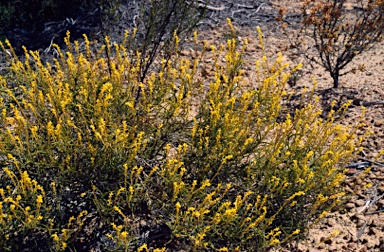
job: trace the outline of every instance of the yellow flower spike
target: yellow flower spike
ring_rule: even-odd
[[[62,124],[61,126],[60,121],[56,126],[54,132],[54,133],[56,137],[60,137],[61,132],[62,128]]]
[[[121,239],[125,241],[127,240],[128,232],[124,231],[120,233]]]
[[[274,238],[275,239],[271,239],[269,242],[268,246],[269,246],[271,247],[276,245],[281,243],[280,242],[278,239]]]
[[[199,189],[202,190],[206,189],[205,188],[210,186],[211,184],[210,185],[210,181],[211,180],[207,179],[203,181]]]
[[[198,41],[197,43],[197,35],[198,35],[197,31],[194,31],[193,35],[194,45],[197,45]]]
[[[51,182],[51,184],[50,184],[52,188],[54,195],[57,196],[57,193],[56,186],[55,182]]]
[[[117,199],[121,193],[122,193],[126,190],[124,189],[126,188],[123,187],[119,188],[119,189],[116,194],[115,199]]]
[[[141,252],[144,251],[149,252],[147,245],[148,244],[144,244],[138,248],[137,252]]]
[[[263,41],[263,35],[260,27],[258,26],[257,25],[256,29],[258,33],[259,39],[259,43],[262,49],[263,50],[264,50]]]
[[[330,240],[330,239],[339,235],[340,233],[340,231],[338,230],[334,230],[329,236],[324,239],[325,242]]]
[[[133,187],[131,186],[129,186],[129,193],[130,191],[129,198],[128,197],[129,201],[132,200],[132,197],[134,193],[135,192]]]
[[[305,194],[305,192],[301,191],[295,193],[287,199],[287,202],[290,201],[296,197],[300,196],[304,196]]]
[[[184,187],[185,183],[181,181],[180,183],[174,182],[173,185],[173,190],[174,188],[172,202],[174,202],[177,198],[180,191],[180,189],[182,189]]]
[[[52,234],[51,236],[55,242],[58,242],[59,241],[59,237],[58,237],[57,233]]]
[[[206,51],[207,47],[207,42],[205,39],[203,42],[203,51]]]
[[[180,202],[178,202],[174,205],[176,206],[176,210],[177,212],[180,211],[181,207],[181,206]]]
[[[46,127],[46,128],[48,135],[49,136],[54,137],[55,135],[54,127],[52,122],[50,121],[49,121]]]
[[[41,206],[43,202],[43,196],[42,195],[38,195],[36,199],[36,208],[39,209],[40,209]]]
[[[112,202],[113,192],[110,192],[108,198],[107,202],[107,206],[113,205],[112,204]]]
[[[268,239],[269,237],[274,236],[275,236],[276,233],[279,232],[280,228],[278,227],[274,229],[269,232],[269,233],[264,237]]]
[[[12,57],[16,59],[17,61],[18,59],[18,58],[12,46],[11,45],[10,41],[7,39],[6,38],[5,43],[8,47],[12,55]],[[7,51],[3,46],[2,42],[1,44],[3,49],[3,51]]]
[[[139,166],[136,172],[136,177],[140,177],[141,172],[143,171],[143,167],[140,166],[140,168]]]
[[[230,208],[232,209],[228,209],[223,213],[224,221],[227,223],[231,222],[237,215],[237,212],[235,208]]]
[[[15,211],[16,205],[15,204],[11,204],[10,207],[10,211],[13,212]]]
[[[67,243],[63,242],[61,244],[61,249],[64,250],[67,248]]]
[[[177,34],[177,30],[174,30],[174,32],[173,36],[175,40],[175,51],[178,52],[179,50],[179,38]]]

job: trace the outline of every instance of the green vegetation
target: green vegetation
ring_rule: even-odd
[[[174,49],[173,56],[159,61],[157,71],[149,71],[143,79],[142,71],[144,64],[139,52],[133,58],[128,49],[136,34],[126,32],[123,43],[111,45],[107,37],[105,45],[94,54],[87,38],[85,51],[81,51],[78,42],[71,43],[68,35],[66,39],[67,53],[55,46],[60,56],[51,64],[43,64],[37,52],[25,50],[25,59],[21,60],[14,54],[9,57],[10,68],[8,74],[0,78],[0,161],[2,168],[0,191],[0,247],[7,251],[42,250],[41,244],[46,244],[46,251],[88,251],[103,237],[109,241],[98,245],[105,251],[154,251],[177,250],[179,245],[191,251],[228,251],[261,250],[289,242],[303,235],[311,222],[315,223],[342,201],[345,195],[341,184],[344,180],[343,167],[353,156],[361,141],[355,134],[358,124],[353,127],[342,126],[333,120],[335,116],[342,116],[348,105],[322,119],[316,96],[292,117],[287,115],[284,121],[278,120],[283,110],[281,102],[286,95],[285,86],[291,74],[280,53],[275,61],[270,62],[265,55],[256,64],[256,78],[249,83],[243,79],[242,59],[247,43],[238,45],[235,39],[229,39],[227,45],[207,47],[205,41],[199,58],[191,59],[178,56],[178,36],[176,31],[171,41]],[[143,225],[161,227],[165,236],[143,238]],[[213,59],[211,67],[215,75],[201,79],[202,63],[208,57]],[[194,37],[196,51],[200,43],[195,32]],[[229,21],[233,38],[235,31]],[[259,29],[261,47],[263,37]]]

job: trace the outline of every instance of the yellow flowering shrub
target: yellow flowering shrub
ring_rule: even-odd
[[[0,123],[0,161],[7,179],[2,176],[1,243],[10,250],[14,246],[10,229],[31,230],[31,225],[39,230],[51,249],[56,251],[91,249],[102,235],[111,242],[108,249],[119,251],[168,251],[182,243],[191,251],[228,251],[261,250],[288,242],[301,236],[310,223],[322,217],[343,199],[343,165],[352,158],[360,140],[355,137],[357,127],[346,127],[335,122],[334,118],[343,114],[349,104],[323,118],[315,96],[304,107],[281,119],[284,109],[281,101],[286,95],[285,86],[290,75],[280,53],[272,63],[264,56],[255,63],[256,78],[246,82],[242,65],[246,42],[239,48],[236,39],[229,39],[226,46],[208,48],[204,42],[200,58],[191,59],[182,57],[176,52],[172,59],[159,62],[158,71],[154,71],[141,83],[139,52],[134,59],[128,49],[132,36],[127,31],[123,44],[111,44],[108,39],[105,47],[94,51],[86,37],[83,50],[78,42],[70,43],[69,34],[66,39],[67,48],[65,52],[56,46],[59,56],[54,62],[43,64],[37,52],[25,51],[25,58],[19,60],[14,54],[9,61],[9,73],[0,79],[0,108],[2,112]],[[215,74],[205,79],[201,78],[201,62],[210,54],[213,59],[211,67]],[[169,228],[169,235],[153,236],[142,227],[149,223]],[[29,195],[29,206],[17,204],[17,194],[24,200],[23,191]],[[24,219],[19,226],[10,223],[10,218]],[[177,46],[178,39],[175,32],[174,42]],[[259,29],[261,46],[263,37]],[[34,234],[26,232],[24,238]],[[20,209],[17,215],[12,208]],[[44,212],[39,211],[44,203]]]

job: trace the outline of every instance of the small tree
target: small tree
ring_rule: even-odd
[[[161,54],[165,61],[169,60],[175,51],[175,46],[180,41],[174,41],[175,35],[182,40],[195,29],[199,21],[203,18],[205,11],[205,4],[201,3],[197,0],[190,1],[178,0],[168,0],[164,1],[152,0],[140,1],[138,5],[142,11],[137,27],[138,33],[135,53],[140,51],[140,70],[139,81],[143,82],[155,60],[158,59]],[[141,87],[136,94],[136,101],[140,97]]]
[[[298,49],[301,54],[312,62],[316,63],[324,67],[330,74],[333,80],[333,88],[339,88],[339,77],[356,70],[355,68],[351,70],[342,72],[343,69],[358,55],[365,51],[371,49],[373,45],[383,39],[384,21],[384,1],[380,0],[356,0],[352,1],[344,0],[329,0],[315,1],[303,0],[301,11],[303,15],[302,24],[300,31],[292,41],[293,47]],[[308,36],[314,43],[303,43]],[[310,52],[313,48],[317,54],[316,58]],[[284,10],[280,10],[280,15],[284,14]],[[347,2],[351,2],[348,9]]]

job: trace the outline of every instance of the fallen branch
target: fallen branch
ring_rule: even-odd
[[[373,161],[363,158],[358,158],[364,161],[369,162],[372,164],[374,164],[378,166],[384,167],[384,163],[377,162]]]
[[[384,101],[372,101],[364,102],[363,100],[359,99],[355,99],[353,102],[353,104],[359,106],[363,106],[368,107],[366,106],[380,105],[384,105]]]
[[[371,166],[371,162],[360,162],[356,163],[353,163],[345,166],[345,168],[349,168],[362,169],[366,168],[370,166]]]
[[[221,11],[225,9],[225,6],[221,5],[220,7],[216,7],[211,5],[206,4],[206,2],[204,1],[199,0],[198,2],[199,2],[197,6],[203,8],[205,8],[209,10],[216,11]],[[189,5],[190,5],[190,2],[185,2]]]
[[[363,101],[362,106],[366,106],[379,105],[384,105],[384,101],[373,101],[369,102],[364,102]]]
[[[365,215],[370,215],[382,212],[384,212],[384,209],[380,209],[382,210],[379,210],[371,212],[366,212]]]

